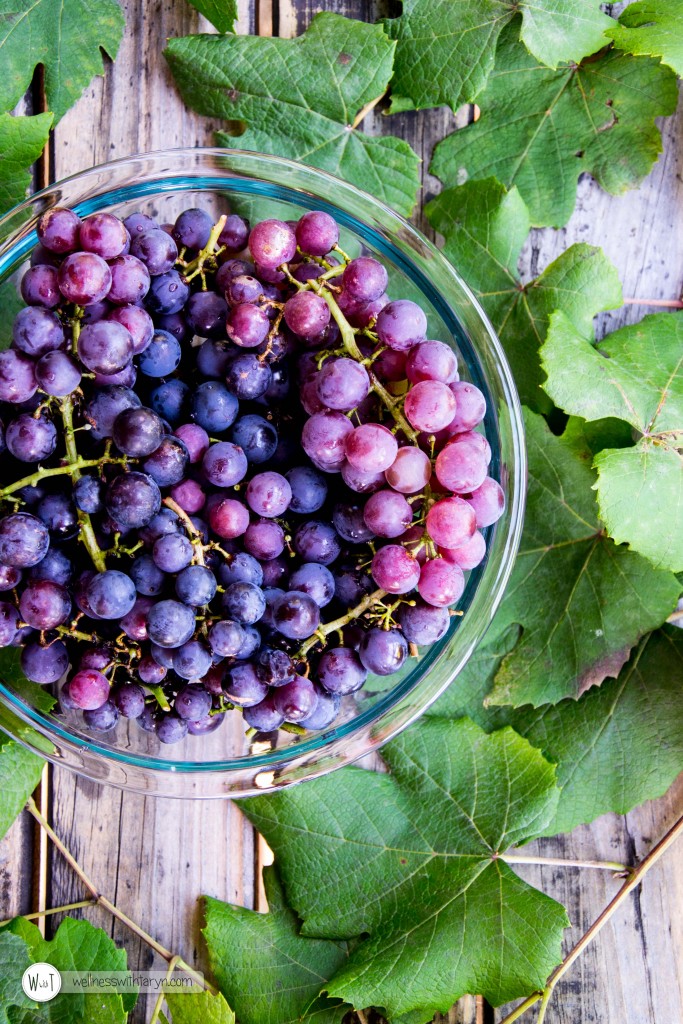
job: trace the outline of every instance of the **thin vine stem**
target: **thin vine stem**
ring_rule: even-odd
[[[67,461],[72,470],[71,475],[75,483],[81,476],[81,471],[79,467],[80,458],[77,448],[73,422],[74,407],[72,398],[68,395],[60,404],[61,417],[63,426]],[[78,509],[78,515],[80,530],[80,538],[89,554],[94,565],[98,572],[106,572],[106,562],[104,554],[99,546],[91,520],[89,515]]]
[[[648,298],[627,297],[623,299],[623,304],[657,307],[664,308],[683,309],[683,300],[672,300]]]
[[[0,489],[0,500],[4,499],[22,488],[35,486],[46,478],[69,474],[74,479],[78,479],[83,469],[97,468],[105,464],[114,464],[125,465],[127,461],[125,458],[113,458],[105,456],[95,459],[84,459],[79,457],[74,461],[56,467],[44,468],[28,476],[14,482]]]
[[[164,504],[180,518],[188,534],[194,550],[196,564],[203,566],[205,564],[204,553],[204,548],[201,535],[199,531],[195,526],[190,517],[181,506],[170,497],[164,497]]]
[[[227,215],[222,215],[212,228],[209,237],[205,246],[192,261],[184,266],[183,275],[185,281],[189,283],[196,275],[201,275],[203,288],[207,287],[204,277],[204,268],[207,263],[215,258],[222,250],[222,248],[216,248],[219,239],[227,220]],[[213,264],[208,269],[214,269]]]
[[[562,962],[551,974],[543,990],[533,994],[502,1020],[499,1024],[512,1024],[537,1002],[542,1001],[537,1024],[542,1024],[547,1007],[556,985],[619,908],[626,898],[640,883],[649,870],[656,864],[663,855],[683,833],[683,816],[677,821],[639,864],[630,871],[629,878]]]
[[[38,919],[64,912],[81,908],[90,907],[97,905],[97,901],[93,898],[70,903],[52,908],[42,910],[21,915],[23,919],[30,920]],[[13,918],[0,921],[0,928],[4,927],[12,922]]]
[[[166,992],[162,989],[156,1001],[149,1024],[157,1024],[161,1017],[162,1010],[166,997]],[[172,976],[175,969],[179,964],[180,960],[179,956],[174,956],[168,964],[165,981],[168,982]]]
[[[93,896],[92,903],[101,906],[122,923],[163,958],[169,965],[173,962],[199,985],[213,995],[218,995],[218,990],[180,957],[165,947],[145,931],[103,894],[99,890],[52,828],[47,820],[39,810],[33,798],[29,797],[27,809],[59,851],[85,887]]]
[[[619,874],[630,873],[633,869],[626,865],[616,862],[608,861],[569,859],[517,854],[513,852],[501,854],[496,858],[510,864],[547,865],[552,866],[585,868],[609,871]]]
[[[387,594],[386,590],[378,589],[364,598],[344,615],[334,620],[321,624],[314,634],[300,647],[298,654],[299,658],[303,658],[318,642],[324,641],[328,635],[341,629],[350,622],[357,618],[375,603],[380,603]]]

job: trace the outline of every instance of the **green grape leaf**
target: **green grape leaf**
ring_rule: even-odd
[[[186,991],[178,993],[169,992],[166,996],[166,1003],[172,1015],[172,1024],[231,1024],[235,1024],[235,1015],[221,993],[216,996],[207,991],[197,989],[190,993]]]
[[[267,915],[206,897],[206,925],[203,932],[207,944],[212,971],[223,994],[234,1009],[241,1024],[293,1024],[300,1021],[315,1024],[339,1024],[350,1007],[341,1002],[319,996],[329,980],[348,958],[348,943],[299,935],[299,921],[287,905],[274,867],[264,869],[263,876],[269,908]]]
[[[247,129],[239,139],[239,147],[295,159],[340,176],[409,215],[416,202],[419,158],[405,141],[391,136],[369,136],[354,128],[356,115],[385,92],[392,72],[395,44],[387,38],[380,25],[370,25],[327,12],[317,15],[304,35],[292,40],[250,36],[191,36],[170,40],[165,53],[185,103],[202,114],[247,123]],[[221,145],[235,145],[232,137],[218,134]],[[262,69],[269,68],[265,83]]]
[[[38,159],[47,141],[53,118],[51,113],[40,114],[32,117],[16,116],[3,112],[0,116],[0,212],[9,209],[24,199],[31,184],[29,169],[33,162]],[[0,81],[6,80],[4,68]]]
[[[638,442],[628,448],[606,448],[597,454],[594,463],[598,473],[597,492],[600,515],[616,543],[626,543],[658,566],[677,572],[683,570],[683,532],[674,525],[683,522],[683,316],[665,313],[646,316],[640,323],[617,330],[595,347],[580,336],[562,313],[555,313],[540,357],[548,378],[543,388],[568,413],[593,421],[605,415],[622,419],[638,432]]]
[[[35,66],[43,65],[47,104],[57,120],[75,103],[94,75],[103,73],[101,48],[113,59],[116,55],[125,25],[124,15],[116,0],[61,0],[60,4],[49,0],[0,0],[0,62],[4,70],[0,80],[0,110],[11,110],[30,85]]]
[[[382,750],[392,774],[372,773],[352,767],[277,795],[242,801],[241,808],[274,849],[290,902],[302,918],[305,934],[351,936],[369,932],[326,986],[328,993],[357,1006],[382,1006],[390,1017],[418,1010],[429,1014],[446,1009],[463,993],[481,993],[495,1005],[541,987],[560,955],[560,943],[567,920],[563,907],[519,879],[497,856],[509,846],[536,836],[553,817],[558,797],[554,767],[509,728],[488,736],[467,718],[455,723],[433,720],[420,722]]]
[[[11,277],[0,283],[0,308],[3,314],[0,323],[0,350],[4,350],[10,346],[12,339],[12,327],[15,316],[24,305],[20,292],[17,286],[17,281]]]
[[[569,430],[561,437],[553,436],[542,417],[527,410],[525,417],[529,470],[527,509],[522,541],[508,589],[495,620],[495,635],[500,635],[514,624],[523,627],[520,640],[499,666],[488,702],[495,704],[538,705],[578,696],[589,687],[618,672],[630,648],[646,633],[659,626],[671,612],[681,590],[674,574],[656,569],[641,556],[615,544],[605,533],[598,517],[594,490],[595,474],[591,467],[593,455],[579,441],[578,432]]]
[[[398,42],[392,88],[391,113],[448,104],[455,112],[464,103],[473,102],[483,88],[494,65],[496,45],[502,29],[518,13],[522,14],[521,39],[540,62],[553,68],[568,61],[576,62],[606,45],[606,32],[613,24],[613,19],[602,13],[596,0],[520,0],[403,0],[403,12],[400,17],[383,21],[387,33]]]
[[[571,246],[530,283],[522,286],[517,269],[519,257],[530,228],[528,211],[516,187],[507,190],[495,179],[469,182],[460,187],[446,190],[426,205],[425,212],[432,226],[444,236],[444,253],[459,271],[482,304],[506,350],[522,402],[539,411],[549,411],[551,406],[541,387],[544,379],[537,350],[545,337],[550,313],[561,308],[585,339],[593,339],[593,319],[598,313],[621,305],[622,293],[616,270],[600,249],[582,243]]]
[[[127,966],[126,950],[118,948],[107,934],[87,921],[65,917],[51,941],[45,940],[32,922],[20,917],[13,920],[7,927],[28,945],[31,963],[47,962],[60,971],[76,971],[84,974],[90,971],[125,971]],[[128,1010],[132,1009],[136,1001],[135,997],[127,996],[125,1002],[120,993],[106,993],[98,990],[79,993],[60,992],[52,1001],[41,1004],[37,1013],[30,1010],[23,1016],[12,1011],[11,1024],[81,1024],[86,1021],[90,1024],[125,1024],[128,1018]]]
[[[648,55],[658,57],[679,75],[683,77],[683,0],[639,0],[626,7],[617,23],[613,23],[608,33],[620,49],[635,55]]]
[[[612,50],[574,65],[552,70],[544,67],[518,43],[515,28],[504,31],[498,48],[495,67],[479,100],[482,114],[478,121],[448,136],[436,146],[430,170],[447,185],[461,184],[466,180],[494,176],[509,187],[516,185],[528,208],[532,225],[561,227],[569,220],[575,205],[577,178],[588,171],[606,191],[617,195],[639,184],[651,169],[663,146],[654,118],[675,112],[677,100],[676,76],[671,71],[650,58],[635,59]]]
[[[0,838],[4,836],[26,803],[28,798],[39,783],[44,762],[15,741],[0,732]]]
[[[509,647],[503,640],[478,652],[445,694],[427,711],[428,715],[455,718],[467,713],[489,732],[507,724],[541,750],[546,758],[557,765],[557,778],[561,791],[556,813],[542,832],[546,835],[562,834],[607,812],[624,814],[645,801],[662,796],[683,769],[683,632],[669,626],[645,635],[617,677],[589,690],[577,700],[568,699],[538,708],[484,708],[484,699],[494,681],[495,673]]]
[[[37,1008],[37,1004],[24,994],[21,983],[23,973],[33,963],[27,944],[21,936],[4,927],[0,931],[0,1024],[17,1024],[25,1019],[24,1014]]]
[[[217,30],[222,33],[232,32],[239,15],[237,0],[189,0],[192,6],[201,14],[208,19]]]

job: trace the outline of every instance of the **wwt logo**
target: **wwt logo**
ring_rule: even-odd
[[[55,998],[61,989],[62,981],[59,971],[48,963],[39,962],[26,969],[22,977],[22,989],[27,996],[36,1002],[46,1002]]]

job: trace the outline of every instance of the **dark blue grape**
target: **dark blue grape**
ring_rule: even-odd
[[[273,374],[271,368],[265,361],[261,361],[257,355],[245,352],[237,355],[230,360],[225,372],[227,386],[236,397],[242,400],[253,400],[266,393],[271,383]]]
[[[293,591],[301,591],[311,596],[320,608],[324,607],[333,599],[335,592],[335,579],[328,568],[320,563],[310,562],[301,566],[290,575],[289,582],[289,589]]]
[[[263,647],[259,653],[256,664],[256,671],[260,680],[268,686],[281,686],[295,678],[296,672],[291,658],[285,651],[271,647]]]
[[[153,558],[155,563],[164,573],[176,573],[188,566],[192,560],[194,552],[191,542],[183,533],[176,532],[161,537],[153,543]]]
[[[184,478],[190,462],[189,454],[185,445],[179,438],[172,436],[166,436],[162,441],[158,448],[144,461],[143,466],[144,470],[156,483],[160,487],[169,487],[181,482]]]
[[[233,443],[241,447],[248,461],[255,464],[263,463],[272,457],[277,447],[278,437],[275,427],[261,416],[254,414],[248,414],[237,419],[232,430],[231,437]]]
[[[103,506],[102,487],[102,483],[100,479],[94,476],[88,475],[84,475],[74,482],[73,495],[76,506],[82,511],[88,514],[93,514],[101,511]]]
[[[117,416],[113,426],[112,435],[114,442],[122,453],[134,458],[144,457],[149,455],[159,447],[164,435],[163,423],[160,417],[149,408],[126,408]]]
[[[178,256],[178,250],[174,239],[164,231],[158,228],[149,228],[141,232],[131,233],[130,253],[146,265],[151,275],[156,276],[171,271]]]
[[[73,565],[68,556],[59,548],[51,547],[42,560],[30,569],[28,574],[30,579],[47,579],[65,586],[69,584],[73,575]]]
[[[368,673],[355,650],[345,647],[337,647],[325,651],[322,655],[318,664],[317,677],[322,686],[331,693],[343,695],[352,693],[360,689],[366,681]]]
[[[43,559],[48,550],[50,542],[48,530],[40,519],[28,513],[19,512],[8,516],[0,520],[0,563],[11,567],[24,568],[34,566]]]
[[[32,414],[27,412],[21,414],[7,424],[5,431],[5,442],[8,449],[15,458],[23,462],[33,463],[40,462],[48,458],[54,451],[57,445],[57,431],[53,422],[43,415],[36,419]]]
[[[211,291],[202,291],[192,294],[185,308],[185,315],[188,327],[196,335],[206,338],[220,338],[225,337],[225,322],[228,310],[227,304],[222,297]]]
[[[97,708],[83,711],[83,718],[86,725],[90,728],[99,732],[107,732],[111,731],[116,727],[119,717],[119,712],[116,706],[111,700],[107,700],[104,704]]]
[[[86,594],[89,607],[97,617],[105,619],[122,619],[133,607],[137,596],[135,586],[132,579],[127,575],[117,570],[107,570],[95,574],[86,586]]]
[[[408,653],[408,645],[402,633],[396,629],[386,630],[379,628],[372,628],[364,636],[360,646],[359,653],[362,663],[367,670],[381,676],[392,674],[400,669],[406,660]]]
[[[149,639],[159,647],[168,649],[180,647],[190,639],[194,631],[195,625],[195,616],[192,609],[178,601],[169,599],[160,602],[153,606],[148,613],[147,628]]]
[[[174,426],[178,425],[186,419],[189,409],[190,388],[185,382],[178,379],[172,379],[161,384],[152,391],[150,397],[150,406],[155,412]]]
[[[294,546],[297,552],[305,562],[318,562],[324,565],[329,565],[339,556],[341,549],[337,533],[330,524],[320,521],[308,521],[297,529],[294,540]]]
[[[302,514],[309,514],[320,509],[326,500],[328,488],[324,475],[319,471],[311,467],[299,466],[286,473],[292,492],[292,499],[290,503],[290,510]]]
[[[231,487],[238,483],[245,477],[248,468],[247,459],[243,450],[236,444],[222,441],[211,445],[203,457],[202,464],[202,474],[208,482],[216,487],[225,488]]]
[[[190,289],[176,269],[171,269],[152,278],[150,289],[144,301],[146,308],[154,315],[167,315],[179,312],[184,306],[189,296]]]
[[[145,553],[136,557],[129,570],[130,575],[134,582],[138,593],[151,597],[158,596],[163,590],[167,576],[159,569],[150,554]]]
[[[332,517],[334,526],[338,534],[349,543],[356,544],[367,542],[375,537],[374,531],[366,525],[362,507],[349,502],[336,504]]]
[[[274,695],[277,691],[267,694],[261,702],[252,706],[244,708],[244,719],[248,726],[262,732],[271,732],[280,728],[285,722],[284,716],[275,705]]]
[[[227,676],[224,686],[228,699],[237,706],[245,708],[253,706],[261,702],[266,696],[268,692],[268,686],[260,681],[252,663],[237,665],[231,669]]]
[[[226,586],[236,582],[248,582],[260,587],[263,581],[263,571],[257,559],[245,552],[236,552],[229,561],[223,562],[219,567],[218,572],[221,583]]]
[[[273,608],[273,621],[276,628],[285,636],[291,639],[305,639],[313,635],[320,623],[320,610],[314,599],[307,594],[296,591],[290,591],[276,599]]]
[[[164,715],[157,720],[156,730],[156,734],[160,742],[167,744],[174,744],[184,739],[187,734],[188,728],[187,722],[173,713]]]
[[[274,693],[274,707],[280,711],[286,721],[296,723],[311,716],[316,709],[318,701],[318,693],[310,679],[302,677],[297,678],[276,689]]]
[[[92,426],[94,436],[98,438],[108,438],[113,436],[114,423],[120,413],[127,409],[140,408],[142,403],[136,394],[127,387],[119,385],[112,385],[98,390],[88,404],[86,408],[86,418]]]
[[[211,654],[205,646],[196,640],[191,640],[174,650],[173,661],[173,668],[176,674],[181,678],[189,680],[201,678],[210,669],[212,662]],[[207,713],[211,705],[210,695],[201,687],[192,688],[200,691],[207,700],[207,705],[197,714],[198,718]],[[191,714],[184,714],[182,708],[176,699],[176,710],[183,718],[190,718]]]
[[[147,376],[155,378],[168,376],[174,372],[181,360],[181,348],[180,343],[176,337],[167,331],[156,329],[148,345],[138,358],[138,365],[141,372]]]
[[[105,506],[109,514],[120,528],[129,529],[139,528],[149,524],[159,511],[161,506],[161,497],[158,485],[150,474],[139,472],[131,472],[116,476],[108,486],[105,499]]]
[[[213,573],[208,567],[199,565],[190,565],[178,573],[175,585],[177,595],[183,603],[193,606],[204,606],[211,602],[216,593],[217,582]]]
[[[201,375],[208,378],[218,379],[224,377],[232,357],[231,348],[224,342],[213,340],[207,340],[197,349],[196,362],[197,368]]]
[[[225,385],[217,381],[206,381],[197,387],[192,396],[191,405],[193,420],[210,433],[225,432],[233,423],[238,413],[239,405],[236,397],[227,389]]]
[[[265,610],[265,598],[261,589],[254,584],[243,582],[236,582],[227,587],[222,599],[223,608],[227,611],[230,617],[244,625],[253,625],[261,618]]]
[[[298,724],[303,727],[310,730],[321,730],[330,726],[338,714],[341,701],[341,697],[337,694],[333,694],[316,687],[317,702],[313,711],[304,718],[299,719]]]
[[[188,208],[179,215],[172,229],[172,236],[178,246],[192,250],[201,250],[207,245],[213,224],[212,217],[204,210],[197,208]]]
[[[209,631],[208,638],[211,650],[220,657],[237,657],[245,644],[245,631],[240,623],[230,620],[222,620],[215,623]]]
[[[69,495],[62,493],[46,495],[38,504],[36,508],[37,515],[47,527],[53,537],[61,539],[67,539],[75,536],[78,530],[78,520],[76,508]]]
[[[44,646],[34,641],[24,647],[21,654],[21,667],[25,676],[32,681],[42,685],[54,683],[62,677],[69,667],[69,656],[65,645],[61,640],[57,640],[48,645]]]

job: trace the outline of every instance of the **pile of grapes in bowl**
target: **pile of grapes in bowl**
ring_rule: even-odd
[[[87,775],[129,788],[172,795],[217,796],[274,789],[330,770],[373,750],[414,719],[456,677],[487,627],[509,574],[521,525],[524,460],[518,403],[498,344],[476,303],[440,254],[406,222],[366,195],[320,172],[262,155],[196,149],[157,154],[95,168],[35,196],[0,223],[4,345],[0,357],[0,726],[34,749]]]

